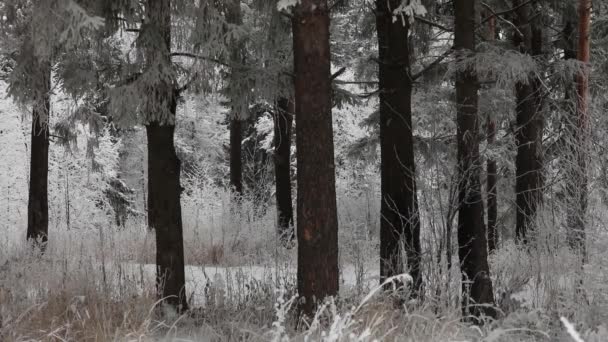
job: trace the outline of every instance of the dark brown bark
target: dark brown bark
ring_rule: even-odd
[[[295,238],[295,233],[293,225],[293,215],[291,185],[291,170],[290,166],[291,162],[291,143],[294,103],[283,97],[278,99],[274,117],[274,166],[275,172],[276,202],[278,222],[278,232],[280,239],[285,246],[290,246]]]
[[[488,249],[490,253],[496,250],[498,244],[497,217],[497,163],[495,159],[489,158],[486,163],[487,214],[487,229]],[[493,146],[496,142],[496,122],[494,117],[488,112],[486,120],[486,130],[488,147]],[[486,13],[487,21],[486,41],[494,41],[496,36],[496,17],[492,14],[488,12]]]
[[[176,81],[170,77],[164,76],[150,86],[146,114],[149,119],[146,128],[148,143],[148,226],[156,232],[157,289],[159,297],[180,313],[188,309],[185,287],[184,256],[180,197],[182,189],[180,183],[180,161],[177,156],[174,145],[174,136],[177,102]],[[171,20],[171,0],[149,0],[146,7],[147,15],[150,20],[148,30],[155,30],[154,34],[163,39],[152,43],[145,50],[148,67],[157,67],[170,68]]]
[[[238,195],[242,195],[242,121],[238,118],[232,118],[230,121],[230,185],[232,190]]]
[[[587,156],[589,144],[589,119],[587,98],[588,94],[590,67],[589,69],[590,53],[590,24],[591,0],[578,0],[578,32],[577,59],[584,64],[584,69],[576,76],[576,94],[577,94],[575,123],[573,144],[574,164],[571,171],[569,183],[573,188],[572,192],[573,196],[570,203],[568,217],[569,243],[573,249],[583,256],[583,263],[587,260],[586,249],[585,218],[588,201],[588,193]]]
[[[516,166],[516,235],[519,241],[526,243],[535,227],[537,210],[542,200],[543,177],[542,134],[544,122],[540,106],[540,82],[535,75],[530,75],[527,82],[517,82],[516,87],[516,100],[517,126],[515,137],[517,145]],[[513,6],[519,8],[516,12],[516,23],[521,34],[515,32],[514,44],[523,53],[537,56],[542,53],[542,34],[535,19],[531,21],[532,14],[532,4],[521,5],[525,0],[513,0]]]
[[[35,89],[36,95],[34,101],[32,117],[31,138],[31,153],[28,210],[27,240],[34,241],[43,243],[40,247],[44,249],[45,245],[48,240],[48,164],[49,142],[49,128],[48,126],[50,111],[51,67],[49,62],[40,62],[36,67],[34,78],[38,81],[34,83],[41,89]]]
[[[179,178],[180,172],[180,162],[175,152],[173,141],[175,125],[152,123],[146,126],[148,142],[148,223],[150,228],[156,230],[156,243],[157,283],[160,298],[166,298],[166,302],[182,311],[187,309],[185,286],[184,259],[180,197],[181,189]]]
[[[471,315],[478,316],[483,314],[495,317],[495,310],[487,306],[479,306],[470,304],[494,304],[492,285],[487,258],[487,246],[483,203],[481,193],[480,174],[481,170],[479,148],[478,83],[474,70],[460,70],[456,77],[457,131],[459,186],[458,239],[460,264],[462,272],[463,312],[466,316]],[[475,51],[475,28],[476,22],[475,1],[465,0],[454,0],[455,23],[454,46],[457,58],[464,58]]]
[[[295,81],[297,168],[297,215],[298,267],[297,276],[298,292],[302,299],[300,303],[300,312],[309,317],[313,314],[317,305],[327,297],[338,295],[338,233],[332,117],[331,112],[332,103],[331,98],[329,27],[330,20],[327,0],[301,0],[295,8],[292,20]]]
[[[409,21],[393,20],[393,10],[401,4],[401,0],[376,0],[376,21],[379,51],[380,124],[381,172],[381,215],[380,238],[380,281],[384,282],[386,278],[407,272],[413,277],[412,295],[418,295],[421,288],[420,261],[421,248],[420,243],[420,225],[416,190],[415,167],[413,143],[411,100],[412,94],[412,84],[410,66],[410,48],[408,39]],[[402,249],[405,253],[408,269],[403,266]]]

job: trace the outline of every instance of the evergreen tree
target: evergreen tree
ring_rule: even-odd
[[[590,59],[590,40],[591,0],[578,0],[578,25],[577,60],[583,64],[582,69],[576,76],[576,107],[573,132],[574,132],[573,161],[570,165],[569,183],[572,188],[570,192],[571,197],[568,215],[569,242],[576,252],[580,254],[585,262],[587,258],[586,251],[585,217],[588,203],[588,186],[589,182],[588,169],[589,133],[589,113],[588,94],[590,71],[589,65]]]
[[[29,186],[27,239],[42,242],[44,246],[48,239],[48,226],[49,222],[48,205],[49,141],[50,131],[49,127],[51,114],[52,72],[53,66],[62,53],[76,51],[89,32],[97,30],[103,25],[100,19],[89,16],[84,8],[80,6],[85,1],[65,0],[34,1],[8,0],[0,7],[2,18],[2,39],[17,50],[15,64],[9,79],[9,93],[17,102],[32,106],[30,181]]]
[[[297,277],[298,293],[302,298],[300,309],[302,314],[312,317],[318,304],[328,296],[335,296],[338,291],[338,232],[332,115],[329,32],[330,19],[327,0],[301,0],[294,8],[292,21],[295,86],[295,106],[297,161],[297,214],[298,266]]]
[[[543,186],[543,177],[542,140],[544,121],[541,105],[542,98],[540,78],[532,73],[527,80],[516,82],[516,100],[517,124],[515,136],[517,145],[516,168],[516,232],[517,238],[525,243],[528,239],[529,232],[534,230],[537,209],[542,200]],[[539,57],[542,53],[542,33],[539,13],[534,13],[532,5],[523,1],[515,0],[512,7],[516,9],[516,19],[517,29],[514,33],[514,45],[521,53]]]
[[[498,213],[497,192],[497,161],[493,158],[488,158],[486,165],[486,180],[487,202],[487,229],[488,249],[490,253],[497,249],[499,236],[498,237],[497,224]],[[496,17],[490,12],[486,10],[483,20],[487,22],[487,26],[485,39],[490,42],[494,41],[496,36]],[[486,126],[487,143],[491,148],[496,142],[496,120],[491,113],[487,113]]]
[[[159,297],[180,311],[184,311],[188,309],[185,287],[184,259],[181,206],[180,199],[182,189],[180,182],[180,161],[175,151],[174,136],[178,96],[177,83],[171,60],[171,0],[149,0],[145,7],[144,23],[141,28],[139,38],[145,61],[145,68],[141,77],[144,77],[143,86],[147,94],[144,110],[146,117],[146,128],[148,144],[148,226],[156,231],[156,247],[157,283]]]
[[[230,87],[232,88],[230,92],[232,104],[232,112],[230,116],[230,185],[237,195],[241,196],[243,192],[242,175],[243,171],[242,158],[243,122],[244,114],[240,112],[246,110],[247,106],[238,105],[239,97],[245,94],[247,90],[237,86],[239,83],[237,78],[240,77],[237,66],[243,62],[244,56],[243,45],[240,39],[233,39],[231,43],[230,59],[232,67],[231,76],[232,81]],[[234,25],[242,25],[241,0],[228,0],[224,5],[227,23]]]
[[[405,272],[401,250],[405,252],[409,273],[413,279],[413,292],[417,293],[421,289],[420,258],[421,253],[420,238],[420,224],[418,206],[414,154],[411,101],[412,95],[412,79],[410,63],[410,22],[413,18],[407,16],[404,8],[400,8],[401,0],[388,1],[376,0],[376,18],[379,58],[379,65],[380,127],[381,173],[381,216],[380,239],[380,281],[384,282],[386,278],[398,275]]]
[[[31,86],[33,91],[33,105],[30,152],[30,181],[28,207],[28,223],[26,236],[28,240],[39,241],[46,245],[48,238],[48,225],[49,221],[48,206],[49,139],[50,98],[51,94],[51,60],[43,58],[34,58],[30,69],[32,82]]]
[[[291,159],[292,133],[295,105],[293,98],[293,78],[284,76],[280,68],[291,67],[290,58],[289,41],[291,28],[288,21],[284,19],[273,2],[267,49],[270,51],[266,67],[278,68],[278,74],[273,76],[278,84],[274,97],[275,107],[273,112],[274,130],[274,160],[276,204],[278,233],[284,245],[290,247],[295,238],[294,221],[293,214],[291,180]]]
[[[276,203],[278,223],[278,233],[282,241],[286,246],[290,246],[295,237],[292,202],[291,183],[291,146],[294,103],[285,97],[279,97],[274,112],[274,163],[275,177]]]
[[[491,316],[495,315],[494,309],[488,306],[494,303],[492,284],[487,257],[487,246],[481,193],[480,174],[478,95],[479,87],[475,70],[469,67],[465,67],[457,72],[456,79],[457,133],[459,188],[458,231],[458,248],[462,274],[463,312],[465,316],[472,314],[476,316],[483,314]],[[454,45],[457,60],[466,58],[474,54],[476,49],[475,36],[476,13],[475,9],[476,1],[464,0],[455,0],[454,5],[455,18],[454,27]]]

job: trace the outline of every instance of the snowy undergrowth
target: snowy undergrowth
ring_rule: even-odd
[[[499,307],[504,316],[479,328],[463,322],[458,308],[458,286],[451,287],[449,297],[457,302],[445,306],[444,298],[428,291],[424,302],[395,307],[393,300],[377,291],[377,273],[373,253],[378,243],[362,227],[374,230],[364,224],[363,203],[352,198],[341,203],[341,222],[344,226],[341,242],[342,281],[341,298],[322,306],[312,322],[296,330],[294,316],[295,264],[293,250],[246,261],[247,253],[228,262],[215,265],[204,257],[187,266],[188,292],[195,309],[191,316],[159,316],[155,308],[153,264],[154,236],[142,225],[123,228],[100,227],[89,229],[51,230],[53,238],[45,255],[41,256],[21,242],[5,239],[0,241],[0,314],[2,318],[0,341],[45,340],[148,340],[225,341],[242,340],[265,341],[364,341],[383,340],[406,341],[569,341],[570,337],[561,321],[564,317],[586,342],[606,340],[606,265],[602,258],[593,257],[582,274],[586,300],[576,297],[576,257],[561,246],[540,249],[532,254],[506,242],[490,260]],[[590,255],[598,257],[606,241],[599,235],[590,244]],[[212,229],[226,230],[227,237],[242,234],[245,240],[249,233],[238,233],[228,220]],[[273,245],[256,239],[242,251]],[[427,277],[426,289],[435,289],[443,285],[433,283],[443,279]],[[186,244],[186,254],[191,256],[197,244]],[[458,284],[458,272],[452,272],[450,282]],[[349,240],[345,233],[362,234]],[[433,269],[428,263],[424,269]],[[547,238],[543,241],[560,241]],[[202,243],[200,249],[208,248]]]

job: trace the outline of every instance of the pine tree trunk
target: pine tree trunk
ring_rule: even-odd
[[[571,202],[572,208],[569,208],[568,220],[569,238],[569,243],[583,258],[583,262],[587,260],[586,251],[585,218],[588,201],[587,189],[588,185],[587,164],[587,154],[589,150],[589,128],[588,99],[590,48],[590,22],[591,0],[579,0],[578,11],[579,18],[578,29],[577,59],[585,65],[582,71],[576,76],[576,92],[577,96],[574,141],[575,145],[573,149],[575,166],[571,173],[570,183],[575,190],[571,192],[574,196]]]
[[[42,243],[40,247],[44,250],[46,242],[48,241],[48,224],[49,220],[48,211],[48,182],[49,132],[50,100],[51,78],[51,67],[49,62],[41,62],[37,67],[35,78],[38,78],[40,89],[35,89],[37,95],[34,102],[32,118],[31,137],[31,153],[30,174],[28,208],[28,213],[27,240],[35,241]]]
[[[301,0],[295,8],[292,20],[293,36],[295,83],[297,167],[297,217],[298,263],[297,279],[299,295],[304,299],[300,304],[300,313],[311,318],[317,305],[327,297],[336,295],[338,291],[338,233],[332,117],[331,84],[330,77],[329,12],[327,0]]]
[[[497,163],[495,159],[489,158],[486,163],[486,180],[487,202],[487,227],[488,249],[490,253],[496,250],[498,245],[497,216]],[[496,142],[496,119],[488,112],[486,120],[486,130],[488,147],[493,146]],[[496,36],[496,17],[491,13],[486,13],[487,21],[486,41],[494,41]]]
[[[177,103],[177,93],[175,89],[175,80],[168,77],[166,73],[150,89],[147,106],[149,122],[146,126],[148,145],[148,226],[156,231],[156,246],[157,282],[158,296],[180,313],[188,309],[185,287],[184,254],[180,197],[182,189],[180,183],[180,161],[177,156],[174,145],[174,137]],[[157,67],[170,68],[171,20],[171,0],[149,0],[146,10],[151,24],[148,28],[158,37],[162,37],[162,41],[151,43],[145,50],[148,67]]]
[[[459,71],[456,77],[457,131],[459,186],[458,239],[459,255],[463,277],[462,281],[463,301],[463,312],[465,316],[472,315],[478,316],[482,313],[491,316],[495,316],[495,311],[487,306],[470,306],[470,304],[494,304],[492,285],[487,258],[487,247],[483,205],[481,193],[480,174],[481,169],[479,149],[478,85],[475,73],[470,70]],[[467,0],[455,0],[455,23],[454,46],[458,58],[464,58],[475,51],[475,28],[476,24],[475,1]]]
[[[240,112],[244,107],[237,104],[239,96],[245,96],[238,90],[247,91],[244,89],[239,89],[236,84],[239,82],[234,78],[239,77],[233,68],[231,76],[232,80],[230,85],[231,89],[230,94],[231,94],[232,110],[230,122],[230,186],[237,196],[241,196],[243,192],[242,177],[242,147],[243,133],[242,116]],[[225,3],[226,19],[229,24],[238,25],[242,24],[242,17],[240,0],[230,0]],[[242,44],[236,40],[231,41],[231,63],[235,65],[243,64]]]
[[[421,288],[420,261],[420,225],[416,190],[415,167],[413,143],[411,100],[412,90],[408,34],[409,21],[393,20],[393,10],[401,4],[401,0],[376,0],[376,18],[379,52],[380,123],[381,171],[381,215],[380,238],[380,281],[384,282],[386,278],[407,272],[403,264],[403,250],[407,261],[408,272],[413,278],[412,294],[417,295]]]
[[[230,121],[230,185],[232,190],[238,195],[242,195],[242,144],[241,146],[242,138],[242,121],[238,118],[232,118]]]
[[[290,246],[295,238],[295,233],[293,225],[293,210],[292,205],[290,156],[291,148],[291,134],[293,118],[293,102],[284,97],[278,99],[274,117],[274,159],[277,213],[278,219],[278,233],[282,242],[286,246]]]
[[[516,237],[525,244],[528,240],[530,233],[534,231],[537,209],[542,200],[543,174],[542,143],[543,119],[540,106],[540,82],[536,76],[530,74],[528,82],[520,82],[516,84],[516,97],[517,129],[515,135],[517,145],[516,166]],[[534,55],[540,55],[542,46],[542,37],[537,26],[536,20],[530,21],[532,5],[528,4],[521,7],[523,0],[513,0],[513,7],[519,7],[516,13],[518,29],[524,36],[515,35],[514,44],[523,53]]]
[[[146,126],[148,142],[148,223],[150,228],[156,231],[156,243],[157,283],[160,298],[165,298],[166,302],[182,311],[187,309],[185,289],[184,257],[180,198],[181,192],[180,179],[180,162],[175,152],[174,145],[174,132],[175,126],[166,124],[152,123]]]

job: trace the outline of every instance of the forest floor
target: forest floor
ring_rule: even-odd
[[[379,292],[376,263],[372,254],[361,255],[362,263],[356,263],[352,257],[342,258],[341,298],[321,308],[313,324],[296,329],[294,321],[295,257],[293,249],[273,259],[240,258],[221,261],[215,266],[204,258],[186,267],[187,289],[193,310],[189,315],[180,316],[165,310],[155,310],[154,265],[148,262],[153,256],[154,234],[141,229],[108,229],[104,231],[74,229],[70,231],[58,230],[46,253],[42,256],[18,241],[3,239],[0,247],[0,341],[161,340],[192,341],[288,341],[371,341],[375,340],[424,341],[573,341],[563,322],[572,322],[573,331],[579,331],[584,341],[604,341],[608,336],[606,329],[606,269],[601,259],[594,260],[582,271],[577,271],[575,258],[567,252],[529,254],[507,243],[491,259],[492,274],[501,316],[481,326],[463,322],[459,309],[459,276],[457,268],[449,274],[438,275],[428,259],[425,265],[429,271],[425,281],[427,297],[421,302],[412,301],[396,308],[393,300]],[[585,297],[575,294],[579,279],[583,280]]]

